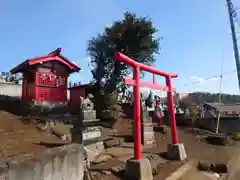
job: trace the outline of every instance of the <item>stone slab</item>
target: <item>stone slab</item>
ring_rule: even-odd
[[[196,167],[196,162],[194,161],[189,161],[189,162],[183,165],[169,176],[164,180],[217,180],[219,179],[219,175],[215,173],[202,171],[198,171],[198,169]]]
[[[111,139],[104,141],[104,145],[106,149],[107,148],[121,145],[123,143],[123,139]]]
[[[129,179],[144,180],[152,180],[153,178],[151,166],[149,160],[147,158],[143,158],[140,160],[130,159],[127,161],[126,168],[126,172],[127,176]]]
[[[106,149],[106,153],[107,153],[114,157],[117,157],[129,155],[134,153],[134,150],[132,148],[116,147],[110,147],[112,148],[108,148]]]
[[[96,110],[84,110],[83,113],[83,119],[85,120],[89,120],[96,119]]]
[[[100,163],[105,162],[111,159],[113,157],[111,155],[103,153],[104,154],[101,154],[94,159],[93,162],[95,164],[96,164]]]
[[[187,157],[187,156],[184,145],[182,144],[168,144],[167,149],[167,154],[168,158],[175,160],[181,160],[181,161],[186,159]]]

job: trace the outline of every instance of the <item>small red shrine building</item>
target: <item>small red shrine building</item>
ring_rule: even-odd
[[[80,97],[80,96],[84,98],[86,98],[86,97],[89,93],[92,94],[93,94],[94,88],[97,86],[93,83],[88,83],[90,84],[76,85],[78,86],[69,87],[70,95],[70,101],[69,103],[71,107],[80,107],[81,103],[82,103]],[[76,98],[77,97],[79,98]]]
[[[45,102],[67,103],[67,88],[68,82],[67,84],[68,77],[71,73],[80,71],[79,67],[63,56],[61,54],[61,48],[59,48],[45,56],[36,57],[34,58],[28,59],[15,67],[10,71],[13,74],[19,73],[23,73],[22,96],[21,100],[25,103],[32,102],[40,103]]]

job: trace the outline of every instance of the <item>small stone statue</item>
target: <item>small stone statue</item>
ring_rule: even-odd
[[[92,94],[88,94],[86,98],[85,100],[84,98],[83,105],[83,110],[93,110],[94,109],[94,105],[91,100],[93,97],[93,95]]]

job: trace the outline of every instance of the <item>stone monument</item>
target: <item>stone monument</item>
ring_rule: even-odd
[[[141,134],[142,144],[151,144],[155,143],[155,138],[154,133],[152,120],[149,116],[148,110],[147,109],[147,105],[146,107],[145,102],[141,97]]]
[[[81,117],[83,124],[83,141],[87,140],[91,140],[96,139],[101,137],[102,131],[100,126],[98,126],[100,121],[100,120],[96,118],[96,110],[94,110],[94,105],[92,101],[90,100],[94,97],[93,96],[92,94],[88,94],[86,98],[81,102],[83,102],[82,119]]]
[[[79,125],[77,129],[81,129],[81,133],[82,139],[88,158],[88,160],[90,163],[94,161],[96,157],[98,157],[104,150],[104,144],[102,140],[102,129],[100,125],[100,120],[96,118],[96,110],[94,110],[94,105],[92,101],[93,96],[89,93],[85,100],[83,97],[80,97],[82,102],[80,108],[78,122],[79,120]]]

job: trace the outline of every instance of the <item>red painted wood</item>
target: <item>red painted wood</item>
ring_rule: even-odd
[[[51,73],[41,72],[36,72],[36,87],[37,89],[36,100],[42,102],[40,101],[57,102],[66,102],[67,100],[67,76],[61,76],[55,73],[49,72]]]
[[[136,68],[138,65],[140,68],[140,70],[142,70],[155,74],[166,77],[176,78],[179,75],[175,74],[172,74],[161,71],[151,66],[148,66],[144,64],[140,63],[137,62],[123,54],[119,52],[115,52],[114,57],[115,59],[124,63],[133,67],[134,68]]]
[[[85,87],[73,87],[75,88],[71,88],[70,91],[70,105],[73,107],[80,107],[81,103],[80,95],[81,97],[85,97]]]
[[[133,110],[134,108],[134,158],[137,160],[141,159],[141,136],[140,115],[140,86],[152,88],[158,90],[163,90],[167,91],[168,97],[168,109],[171,125],[172,140],[172,144],[174,144],[178,143],[178,139],[176,129],[176,125],[174,107],[172,92],[177,90],[172,88],[171,82],[171,78],[174,78],[178,76],[177,74],[170,74],[159,70],[150,66],[145,65],[137,62],[119,52],[114,53],[114,58],[118,61],[128,65],[132,66],[134,72],[133,79],[125,78],[125,83],[129,85],[133,85],[134,87],[133,94],[134,92],[134,105]],[[140,81],[140,71],[142,70],[165,77],[166,81],[166,87],[164,86],[159,85],[155,84],[155,77],[153,74],[153,83],[149,83],[143,82]]]
[[[140,82],[140,84],[138,84],[142,87],[145,87],[157,90],[169,91],[169,88],[168,87],[157,84],[154,84],[146,82]],[[128,78],[124,78],[124,81],[126,85],[136,86],[134,85],[136,85],[136,81],[132,79]],[[173,88],[172,87],[171,92],[176,92],[176,90],[177,89]]]

